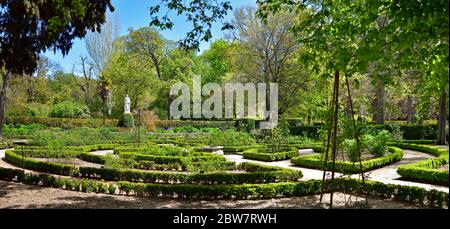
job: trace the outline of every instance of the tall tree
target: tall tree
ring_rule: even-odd
[[[235,52],[236,58],[236,67],[239,72],[238,76],[245,78],[251,82],[260,83],[278,83],[279,91],[279,113],[282,114],[297,102],[299,93],[305,89],[308,76],[301,63],[297,62],[297,60],[300,44],[294,39],[290,30],[294,23],[295,15],[291,13],[282,13],[275,15],[270,15],[267,19],[267,23],[262,23],[260,19],[255,15],[257,9],[252,6],[248,6],[237,9],[231,23],[234,29],[232,33],[232,38],[237,41],[238,47]]]
[[[100,32],[91,32],[86,35],[85,40],[86,48],[89,55],[93,63],[95,75],[96,75],[100,82],[98,88],[99,95],[104,105],[103,113],[106,113],[107,107],[107,102],[110,98],[112,92],[111,89],[112,89],[111,80],[107,78],[103,75],[103,71],[106,65],[114,52],[114,42],[119,35],[120,31],[118,17],[114,14],[108,14],[107,16],[106,23],[102,25]],[[108,114],[110,111],[108,109]]]
[[[108,8],[112,11],[114,10],[110,0],[69,0],[65,1],[53,0],[43,0],[39,1],[25,0],[21,1],[11,0],[0,0],[0,43],[0,67],[3,81],[0,93],[0,139],[4,135],[2,134],[5,115],[5,111],[6,93],[9,85],[9,81],[13,75],[26,73],[30,74],[36,69],[38,54],[52,47],[54,51],[60,50],[64,55],[68,53],[72,46],[73,39],[79,37],[84,37],[88,30],[100,30],[100,25],[105,22],[105,14]]]

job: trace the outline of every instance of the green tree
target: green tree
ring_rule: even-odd
[[[71,0],[67,1],[49,0],[36,1],[26,0],[21,1],[9,0],[0,0],[0,10],[0,32],[0,68],[2,76],[2,88],[0,92],[0,140],[3,136],[2,132],[5,115],[5,109],[6,95],[8,88],[10,79],[15,74],[31,73],[36,69],[38,56],[42,52],[50,48],[55,50],[60,50],[63,54],[67,54],[71,48],[73,39],[79,37],[85,37],[87,30],[99,30],[102,23],[105,22],[105,14],[108,8],[114,10],[110,0]]]

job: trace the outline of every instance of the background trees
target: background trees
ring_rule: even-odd
[[[25,1],[1,0],[0,5],[1,9],[0,14],[0,27],[2,32],[0,36],[0,68],[2,72],[2,88],[0,92],[0,139],[3,135],[2,133],[5,111],[6,94],[9,86],[9,80],[16,74],[31,73],[37,68],[37,61],[39,53],[49,48],[56,50],[60,50],[63,54],[67,54],[72,45],[72,40],[77,37],[84,37],[87,30],[97,30],[105,20],[105,14],[108,8],[113,11],[114,9],[109,0],[91,0],[87,1],[73,0],[64,2],[51,0],[39,1],[23,0]]]

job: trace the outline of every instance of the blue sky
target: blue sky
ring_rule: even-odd
[[[130,27],[135,29],[149,25],[150,22],[149,7],[152,1],[159,1],[157,0],[112,0],[115,9],[114,13],[118,15],[120,26],[120,31],[121,35],[125,35]],[[47,51],[45,54],[49,59],[60,63],[64,71],[69,72],[72,70],[72,65],[80,62],[80,56],[88,56],[83,39],[76,39],[70,52],[64,58],[60,52]],[[175,24],[172,30],[161,31],[162,35],[167,39],[174,40],[179,40],[183,38],[186,33],[191,30],[191,24],[185,21],[185,18],[181,16],[174,16],[172,19]],[[230,0],[234,9],[241,6],[250,5],[255,5],[256,0]],[[216,24],[213,28],[213,40],[224,36],[220,30],[220,25]],[[201,45],[201,50],[205,49],[210,45],[204,41]],[[226,21],[232,18],[232,12],[227,16]],[[163,9],[160,11],[166,13]]]

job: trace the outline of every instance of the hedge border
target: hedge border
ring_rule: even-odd
[[[303,175],[301,171],[289,170],[267,171],[236,173],[221,172],[201,173],[188,173],[157,171],[146,171],[131,169],[98,168],[88,167],[82,167],[76,168],[75,166],[49,162],[44,162],[25,157],[17,154],[13,151],[8,150],[5,154],[5,160],[19,167],[35,171],[78,177],[107,180],[112,181],[127,181],[151,183],[168,183],[166,184],[179,183],[210,184],[228,184],[232,183],[236,184],[249,183],[266,183],[280,181],[280,182],[289,181],[298,181]]]
[[[257,149],[251,149],[243,152],[243,154],[242,154],[245,159],[249,159],[262,161],[269,162],[284,160],[292,158],[298,156],[298,150],[292,151],[283,152],[271,153],[261,153],[257,152]]]
[[[362,166],[362,171],[366,172],[386,166],[394,163],[400,161],[403,157],[403,152],[401,149],[394,147],[390,147],[388,148],[391,153],[385,156],[364,161],[361,162]],[[331,163],[327,163],[323,160],[321,158],[322,155],[313,154],[311,155],[306,155],[292,158],[291,163],[297,166],[302,167],[315,169],[322,170],[332,170]],[[346,161],[336,161],[335,167],[335,171],[345,174],[356,174],[360,172],[360,167],[359,163],[354,163]]]
[[[438,147],[423,145],[403,143],[391,143],[391,145],[394,145],[400,148],[414,150],[421,152],[427,153],[438,157],[436,158],[432,158],[420,161],[412,164],[402,165],[397,169],[397,173],[401,175],[404,179],[434,184],[439,185],[444,185],[449,186],[449,170],[436,169],[449,163],[449,154],[448,150],[438,148]]]

